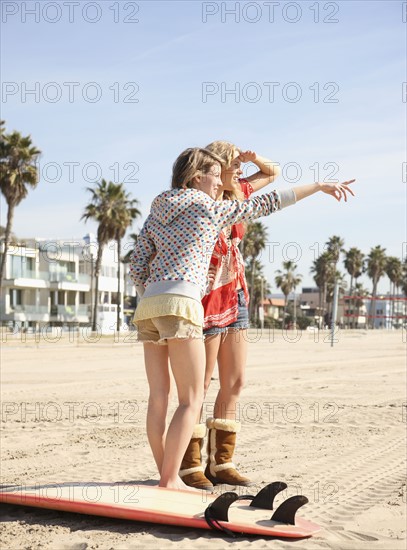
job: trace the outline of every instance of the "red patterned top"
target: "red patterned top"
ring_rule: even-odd
[[[245,224],[239,223],[223,229],[216,243],[210,262],[210,269],[215,272],[214,279],[202,301],[204,309],[204,329],[215,327],[225,327],[237,320],[238,312],[237,290],[242,287],[246,298],[246,303],[250,302],[245,275],[244,261],[238,247],[245,233]],[[241,178],[240,182],[242,190],[246,199],[253,193],[253,188],[247,180]]]

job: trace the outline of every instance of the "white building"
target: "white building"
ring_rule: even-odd
[[[341,326],[345,327],[361,328],[366,326],[367,320],[367,311],[364,301],[358,301],[347,299],[349,297],[340,295],[338,301],[338,307],[336,321]],[[320,301],[321,299],[318,287],[304,287],[300,295],[300,308],[303,315],[314,318],[316,323],[321,323],[330,324],[330,316],[327,312],[331,310],[333,304],[326,304],[324,319]]]
[[[366,307],[369,315],[374,315],[374,328],[398,329],[405,325],[407,317],[407,308],[406,297],[402,295],[391,295],[389,294],[376,296],[376,298],[366,301]]]
[[[74,240],[59,240],[27,239],[16,244],[11,244],[7,254],[0,308],[2,326],[7,326],[12,330],[40,330],[43,326],[69,328],[91,325],[93,308],[95,278],[90,275],[94,273],[97,251],[97,244],[91,234],[82,239]],[[104,248],[99,279],[97,323],[98,330],[104,335],[116,331],[118,282],[117,273],[118,264],[116,242],[111,242]],[[120,262],[121,280],[120,290],[121,312],[121,325],[123,325],[123,300],[125,292],[132,296],[136,295],[134,289],[127,279],[127,266]]]

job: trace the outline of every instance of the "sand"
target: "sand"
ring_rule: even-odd
[[[168,526],[122,521],[1,504],[2,526],[0,545],[1,549],[88,549],[225,548],[378,549],[382,550],[404,549],[406,545],[406,496],[405,473],[406,443],[406,332],[362,331],[339,332],[337,342],[332,349],[325,335],[282,333],[278,331],[261,335],[251,331],[246,384],[238,410],[242,428],[234,459],[241,471],[253,478],[258,488],[271,481],[282,480],[289,485],[284,495],[305,494],[310,500],[299,514],[323,526],[321,533],[313,538],[295,542],[248,537],[232,540],[215,533]],[[102,338],[96,343],[80,335],[75,338],[38,339],[8,336],[3,344],[1,376],[2,388],[1,483],[28,484],[77,481],[88,482],[136,482],[154,484],[158,478],[146,438],[144,426],[148,391],[144,372],[142,346],[127,336]],[[209,416],[218,385],[215,378],[205,404],[205,415]]]

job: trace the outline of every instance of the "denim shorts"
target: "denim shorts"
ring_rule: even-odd
[[[243,289],[239,289],[237,292],[238,306],[238,315],[237,320],[225,327],[211,327],[203,331],[205,337],[220,334],[224,334],[230,331],[236,331],[249,328],[249,316],[248,307]]]

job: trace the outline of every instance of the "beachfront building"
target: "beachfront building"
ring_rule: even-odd
[[[95,278],[93,276],[97,252],[97,243],[92,235],[88,235],[82,239],[65,240],[27,239],[11,244],[7,254],[0,308],[2,326],[6,326],[13,331],[37,331],[45,327],[60,327],[67,330],[78,327],[91,326],[92,322]],[[117,277],[117,243],[111,242],[104,248],[99,283],[97,317],[98,330],[103,334],[111,333],[116,330],[118,290]],[[127,280],[127,266],[121,263],[121,283],[120,287],[121,311],[123,313],[123,297],[126,291],[135,294]]]
[[[315,287],[304,287],[301,292],[299,296],[299,304],[300,310],[302,315],[312,318],[318,323],[319,318],[320,314],[320,306],[321,308],[319,289]]]
[[[316,325],[329,326],[332,306],[332,303],[325,304],[325,312],[322,311],[322,299],[318,287],[303,287],[299,298],[301,313],[305,316],[314,319]],[[355,328],[361,328],[366,326],[367,319],[366,306],[363,301],[353,301],[347,300],[345,296],[340,295],[338,301],[338,307],[336,321],[341,327],[348,326]]]
[[[397,329],[406,326],[407,314],[406,307],[407,307],[405,295],[391,295],[388,293],[385,295],[380,295],[375,298],[375,300],[371,299],[365,301],[365,305],[366,309],[370,315],[374,315],[374,328]]]
[[[319,298],[318,289],[312,289],[303,288],[301,293],[295,294],[293,293],[288,295],[287,300],[287,310],[291,310],[293,312],[295,307],[297,315],[301,315],[309,317],[313,319],[318,318],[319,313],[318,304]],[[265,317],[268,318],[282,321],[284,312],[285,300],[284,296],[281,294],[273,294],[265,298],[262,303]]]
[[[342,325],[348,328],[358,329],[366,329],[368,321],[368,307],[367,302],[359,297],[350,297],[346,295],[339,300],[341,308],[341,325]]]
[[[264,299],[261,304],[263,306],[264,316],[272,319],[277,320],[283,316],[284,304],[285,301],[284,298],[276,298],[271,296]]]
[[[399,329],[406,326],[407,314],[407,300],[405,296],[400,294],[392,295],[388,293],[385,295],[377,295],[374,299],[370,296],[363,297],[363,296],[356,297],[344,296],[343,300],[344,308],[345,325],[352,328],[367,328],[372,327],[376,329]]]

